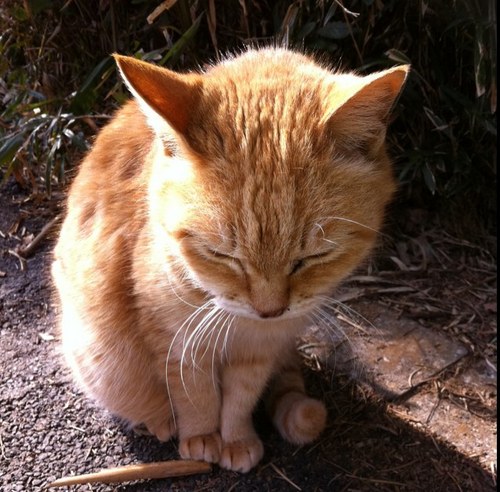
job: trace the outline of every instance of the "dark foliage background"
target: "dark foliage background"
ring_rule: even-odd
[[[412,63],[412,75],[396,110],[389,138],[401,187],[395,208],[404,220],[410,216],[421,227],[442,226],[451,232],[478,242],[496,233],[496,3],[492,0],[295,0],[167,0],[4,0],[0,7],[0,168],[4,181],[11,176],[37,196],[48,194],[68,176],[67,172],[89,145],[91,136],[107,121],[112,110],[128,96],[117,75],[109,53],[117,51],[177,69],[189,69],[217,59],[220,52],[242,49],[246,45],[277,43],[313,52],[334,66],[366,72],[382,69],[397,63]]]

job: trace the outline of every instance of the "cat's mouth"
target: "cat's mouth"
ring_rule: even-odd
[[[280,306],[273,309],[264,310],[245,303],[238,302],[222,297],[215,297],[214,301],[217,306],[223,310],[231,314],[249,319],[261,321],[268,321],[270,322],[278,320],[296,319],[308,314],[314,307],[318,303],[311,299],[310,302],[305,302],[300,304],[293,304],[285,306]]]

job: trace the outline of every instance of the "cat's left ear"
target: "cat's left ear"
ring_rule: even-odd
[[[157,132],[161,132],[166,123],[181,135],[185,134],[190,122],[191,115],[201,96],[202,80],[198,74],[180,74],[159,66],[130,57],[114,54],[114,58],[117,64],[122,77],[128,88],[138,101],[146,115],[150,124]]]
[[[410,70],[410,65],[403,65],[363,77],[357,77],[353,81],[350,89],[343,88],[341,101],[328,118],[328,124],[334,139],[343,145],[369,152],[376,151],[383,144],[390,114],[399,97]]]

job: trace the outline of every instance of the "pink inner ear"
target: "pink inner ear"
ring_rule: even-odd
[[[199,99],[201,91],[201,76],[194,74],[178,74],[167,69],[137,60],[133,58],[114,55],[125,81],[134,94],[141,99],[156,112],[162,116],[175,130],[182,134],[186,132],[192,112]]]

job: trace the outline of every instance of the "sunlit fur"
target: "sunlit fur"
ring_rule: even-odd
[[[182,457],[208,460],[230,469],[246,472],[260,460],[264,450],[251,422],[251,413],[265,389],[273,420],[283,437],[299,445],[316,439],[325,426],[326,412],[323,404],[306,396],[295,349],[296,338],[312,319],[321,319],[321,310],[336,285],[360,263],[372,248],[395,186],[384,143],[387,118],[409,70],[402,66],[366,77],[332,73],[302,55],[279,49],[255,50],[227,60],[201,74],[180,75],[127,57],[117,57],[118,66],[135,99],[125,105],[102,131],[83,163],[69,193],[67,212],[55,253],[53,274],[61,304],[61,328],[64,353],[81,385],[101,404],[133,425],[143,424],[162,441],[177,436]]]

